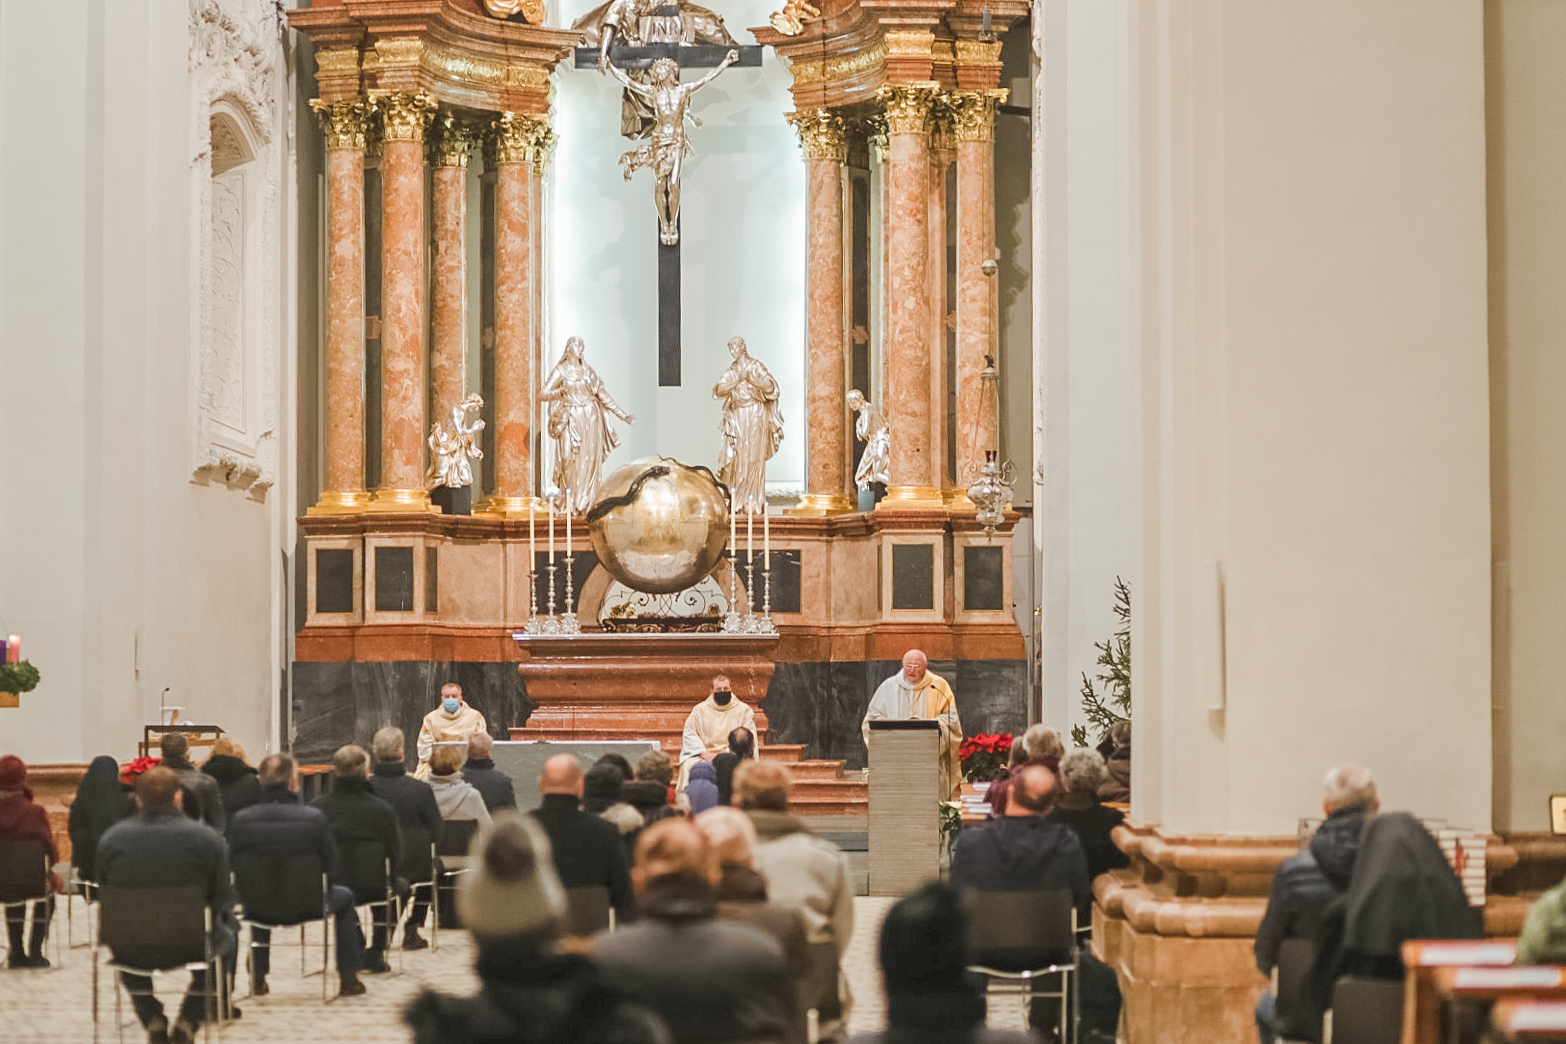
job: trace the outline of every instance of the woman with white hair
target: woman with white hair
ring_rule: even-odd
[[[1079,748],[1065,755],[1060,762],[1059,774],[1062,780],[1064,793],[1048,817],[1068,826],[1077,834],[1086,855],[1090,879],[1108,870],[1124,868],[1129,864],[1128,858],[1112,841],[1111,832],[1124,821],[1123,813],[1102,804],[1098,797],[1098,791],[1106,776],[1105,760],[1096,750]]]

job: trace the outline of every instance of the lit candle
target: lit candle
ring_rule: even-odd
[[[730,527],[729,548],[731,563],[731,568],[737,561],[737,521],[738,507],[734,488],[730,486]]]
[[[571,490],[567,489],[565,493],[565,553],[567,557],[571,556],[572,522],[573,507]]]
[[[747,566],[753,564],[753,555],[754,543],[753,539],[754,521],[755,512],[752,506],[747,505]]]
[[[770,514],[764,504],[763,509],[764,556],[764,569],[770,570]]]
[[[6,662],[20,662],[22,658],[21,655],[21,637],[15,633],[8,636],[6,644],[6,652],[5,656]]]
[[[548,500],[548,526],[549,530],[548,551],[548,562],[550,566],[554,566],[555,556],[554,502],[553,497]]]
[[[530,616],[536,615],[534,574],[536,569],[536,539],[535,528],[536,504],[530,499],[529,504],[529,552],[527,576],[529,583],[529,608]]]

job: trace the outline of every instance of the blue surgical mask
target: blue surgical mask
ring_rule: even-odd
[[[460,700],[456,698],[447,698],[442,701],[442,708],[448,713],[456,713],[460,705]]]

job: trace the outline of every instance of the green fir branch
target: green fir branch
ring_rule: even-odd
[[[1114,612],[1119,622],[1113,635],[1108,640],[1093,643],[1098,653],[1096,664],[1101,669],[1093,680],[1083,671],[1080,694],[1083,713],[1096,736],[1095,742],[1101,742],[1115,724],[1131,720],[1131,599],[1129,586],[1117,575],[1114,587]],[[1077,746],[1089,746],[1088,728],[1079,724],[1072,727],[1072,741]]]

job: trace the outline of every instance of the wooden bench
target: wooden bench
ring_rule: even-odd
[[[1406,971],[1402,1044],[1437,1044],[1440,1038],[1440,1004],[1436,989],[1436,971],[1441,968],[1466,967],[1503,967],[1515,964],[1516,940],[1417,940],[1403,943],[1402,959]]]
[[[1566,968],[1555,966],[1464,967],[1441,967],[1434,971],[1439,1014],[1439,1037],[1446,1044],[1469,1044],[1479,1041],[1492,1005],[1500,1000],[1566,1001]]]
[[[1490,1022],[1495,1039],[1516,1044],[1528,1044],[1566,1041],[1566,1001],[1532,1001],[1504,999],[1497,1002],[1492,1010]]]

